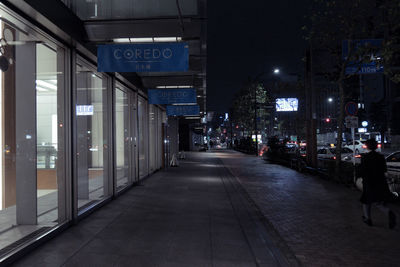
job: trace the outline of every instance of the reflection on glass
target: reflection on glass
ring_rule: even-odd
[[[139,176],[140,178],[144,177],[149,174],[148,173],[148,122],[147,103],[143,98],[139,97],[138,102],[138,120],[139,118],[138,125],[139,129],[138,130],[139,137],[138,138],[140,141],[138,145],[139,147]]]
[[[36,67],[37,71],[36,76],[36,110],[37,118],[36,122],[37,132],[37,160],[36,164],[37,168],[37,196],[38,208],[37,212],[39,221],[48,222],[56,221],[58,216],[57,211],[58,196],[57,173],[57,168],[56,163],[57,159],[58,141],[57,98],[58,89],[57,84],[57,52],[49,47],[39,43],[36,47],[36,58],[37,56]]]
[[[149,105],[149,162],[150,172],[151,172],[155,171],[156,167],[156,153],[157,141],[156,143],[157,129],[156,125],[157,119],[157,110],[155,106],[153,105]]]
[[[77,82],[76,103],[77,145],[76,152],[77,174],[78,200],[78,209],[81,209],[109,195],[108,186],[108,171],[107,140],[108,136],[107,131],[108,122],[106,109],[107,105],[107,98],[106,91],[107,80],[90,69],[83,64],[77,64]]]
[[[18,31],[12,26],[0,20],[0,36],[3,48],[1,55],[9,59],[8,68],[0,70],[0,219],[0,250],[37,230],[46,227],[51,227],[66,221],[65,204],[65,186],[64,155],[64,136],[62,127],[64,115],[63,97],[64,89],[64,50],[54,44],[35,37],[36,33],[32,32],[28,35]],[[11,16],[0,11],[1,19],[14,20]],[[64,193],[60,194],[62,188]]]
[[[129,118],[129,113],[128,94],[120,89],[118,87],[115,92],[115,133],[116,155],[116,174],[117,190],[122,188],[128,184],[129,170],[129,147],[130,141]]]

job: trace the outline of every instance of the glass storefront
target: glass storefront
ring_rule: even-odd
[[[66,155],[65,140],[66,136],[65,123],[65,114],[66,76],[65,72],[66,60],[66,50],[62,47],[34,30],[11,15],[7,11],[0,9],[0,37],[2,41],[0,45],[1,54],[0,59],[0,147],[0,217],[0,249],[7,249],[9,245],[29,234],[48,229],[66,221],[69,217],[66,210],[67,202],[65,164]]]
[[[108,77],[96,72],[94,67],[90,65],[81,59],[78,59],[76,70],[76,84],[77,86],[75,98],[76,142],[75,146],[76,163],[77,199],[77,204],[78,210],[82,210],[111,195],[112,193],[112,185],[110,184],[109,169],[110,162],[109,147],[109,127],[110,125],[108,113]]]
[[[155,171],[156,169],[156,162],[157,144],[156,140],[157,136],[157,122],[158,108],[155,106],[150,104],[149,107],[149,171],[150,173]]]
[[[138,132],[139,136],[138,140],[139,154],[139,177],[142,178],[149,174],[148,169],[149,171],[148,164],[149,166],[148,155],[149,150],[148,144],[149,140],[148,131],[149,122],[148,109],[147,101],[143,98],[139,96],[138,99],[138,128],[139,126]]]
[[[15,243],[24,244],[63,224],[82,214],[113,194],[118,191],[146,176],[151,172],[161,167],[162,148],[161,131],[161,110],[156,106],[149,106],[146,99],[117,79],[113,93],[111,79],[108,75],[96,72],[96,66],[75,53],[71,54],[70,50],[0,5],[0,196],[0,257],[12,253],[16,248]],[[151,170],[148,166],[151,157]]]
[[[114,101],[115,123],[114,131],[115,141],[115,165],[116,191],[117,191],[136,181],[136,161],[137,157],[136,144],[136,125],[137,121],[136,100],[136,96],[134,92],[118,83],[117,83],[115,91]]]

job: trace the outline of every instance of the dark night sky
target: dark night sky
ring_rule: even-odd
[[[208,55],[207,62],[207,110],[212,111],[227,111],[231,103],[233,95],[247,82],[249,76],[253,77],[264,71],[272,74],[273,67],[280,67],[282,75],[296,73],[302,74],[303,64],[301,60],[305,47],[305,42],[302,37],[301,28],[304,24],[304,16],[306,12],[308,0],[282,0],[276,1],[258,0],[238,1],[214,0],[208,2],[208,39],[207,51]]]

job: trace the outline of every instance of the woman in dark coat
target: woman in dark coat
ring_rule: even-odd
[[[380,209],[388,215],[389,223],[389,228],[394,228],[396,224],[396,216],[386,205],[393,197],[389,189],[386,179],[385,174],[387,171],[386,161],[383,155],[375,151],[377,148],[377,143],[373,138],[366,141],[366,145],[370,152],[363,155],[361,159],[360,171],[360,175],[363,179],[363,192],[360,200],[363,204],[363,214],[364,212],[363,221],[372,227],[371,214],[371,205],[374,204]]]

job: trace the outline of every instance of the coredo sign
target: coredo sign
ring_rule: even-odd
[[[148,89],[149,104],[189,104],[193,103],[194,105],[197,101],[196,94],[196,89]]]
[[[187,43],[151,43],[149,44],[123,44],[101,45],[98,46],[98,71],[101,72],[183,72],[188,70],[189,62],[189,48]]]
[[[200,111],[200,109],[198,105],[169,105],[166,107],[167,115],[168,116],[198,116]]]

